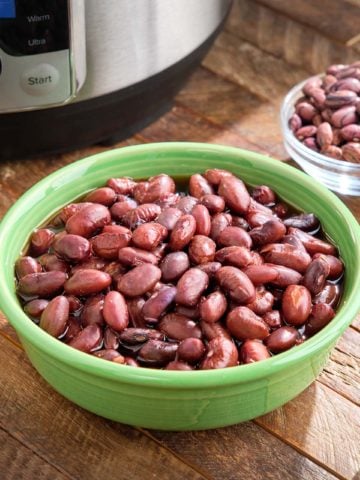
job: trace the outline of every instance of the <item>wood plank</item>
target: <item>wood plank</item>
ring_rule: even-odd
[[[226,129],[219,125],[215,124],[191,110],[180,105],[177,105],[168,113],[136,135],[136,138],[145,141],[159,142],[164,141],[189,141],[213,143],[234,146],[253,150],[262,153],[266,153],[261,147],[249,141],[243,136]]]
[[[267,101],[283,97],[290,88],[302,80],[309,76],[309,72],[301,68],[290,68],[288,63],[284,60],[267,54],[249,43],[241,40],[237,35],[224,31],[217,39],[213,47],[203,61],[203,65],[214,73],[227,79],[247,89],[251,92]]]
[[[226,29],[242,39],[251,43],[262,50],[278,57],[282,57],[290,64],[302,67],[312,73],[318,73],[324,71],[327,66],[333,63],[350,63],[358,59],[358,52],[333,39],[326,36],[317,28],[299,23],[296,19],[290,18],[279,9],[275,9],[256,1],[248,0],[236,0],[231,14],[226,25]]]
[[[0,363],[2,367],[2,374],[0,378],[0,428],[54,467],[70,477],[87,479],[112,478],[120,479],[157,478],[172,480],[205,480],[205,476],[187,464],[137,429],[118,424],[115,429],[113,423],[83,410],[61,396],[45,383],[28,362],[24,353],[0,337]]]
[[[360,406],[360,333],[352,328],[348,328],[344,333],[331,353],[330,358],[318,380],[328,386],[348,399]]]
[[[1,480],[8,480],[68,480],[72,478],[65,474],[45,461],[31,450],[12,437],[0,428],[0,464]]]
[[[360,332],[360,315],[358,315],[353,322],[352,325],[353,328]]]
[[[102,152],[109,149],[99,145],[86,148],[61,155],[46,156],[26,159],[12,160],[0,162],[0,220],[13,203],[28,189],[37,182],[51,173],[67,165],[87,156]],[[133,137],[125,141],[115,144],[114,148],[140,143]]]
[[[295,21],[318,30],[324,35],[342,44],[346,44],[359,34],[360,16],[360,6],[345,0],[313,0],[309,3],[302,0],[292,0],[292,3],[285,0],[257,0],[258,2],[284,14]],[[341,19],[341,28],[339,28],[339,19]]]
[[[258,145],[270,155],[282,159],[288,158],[282,144],[282,136],[279,121],[279,115],[280,99],[275,99],[271,102],[265,101],[243,88],[234,83],[221,78],[205,68],[199,68],[194,73],[176,97],[177,103],[193,110],[196,114],[200,114],[212,122],[228,130],[232,131],[251,142]]]
[[[353,479],[360,469],[360,408],[353,403],[347,400],[319,382],[315,382],[298,397],[284,406],[256,420],[257,424],[265,428],[270,432],[282,438],[312,459],[343,478]]]
[[[210,473],[212,480],[237,480],[243,478],[249,480],[315,480],[333,479],[338,478],[299,453],[252,422],[246,422],[235,426],[210,431],[173,433],[167,432],[152,432],[160,441],[183,457],[200,466]]]

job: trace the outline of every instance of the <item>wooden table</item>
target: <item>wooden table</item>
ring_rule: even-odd
[[[87,479],[213,479],[360,479],[360,320],[356,318],[339,341],[318,380],[294,400],[276,411],[250,422],[211,431],[184,433],[150,431],[114,423],[89,413],[66,400],[49,387],[29,363],[15,334],[4,317],[0,315],[0,479]],[[331,17],[335,23],[338,10],[324,22],[317,22],[323,2],[311,2],[311,11],[307,16],[299,1],[292,2],[292,11],[287,11],[288,2],[237,0],[225,29],[208,55],[176,98],[172,110],[150,126],[117,146],[147,142],[172,140],[209,142],[243,147],[269,154],[283,161],[288,161],[282,145],[278,119],[279,105],[284,94],[291,86],[332,61],[354,58],[359,50],[355,33],[345,29],[349,35],[331,35]],[[61,166],[106,148],[96,146],[62,155],[0,163],[0,217],[29,186]],[[342,4],[351,10],[353,23],[359,13],[354,0],[326,0],[327,9]],[[360,199],[342,198],[356,216],[360,219]]]

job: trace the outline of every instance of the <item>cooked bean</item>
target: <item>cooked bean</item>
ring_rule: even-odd
[[[289,324],[294,325],[301,325],[305,323],[308,318],[310,314],[311,308],[311,295],[308,289],[301,285],[289,285],[286,289],[283,295],[282,300],[282,310],[284,314],[286,320]]]
[[[284,326],[279,328],[270,334],[264,341],[265,344],[269,350],[273,353],[277,353],[285,351],[289,349],[295,345],[298,339],[299,335],[297,330],[293,327],[288,326]]]
[[[162,225],[160,223],[150,222],[138,226],[134,231],[132,237],[132,241],[135,246],[142,249],[151,251],[158,246],[160,242],[166,238],[168,232],[166,228]]]
[[[175,298],[177,289],[172,286],[167,286],[165,285],[153,294],[144,304],[142,309],[142,313],[143,317],[147,323],[153,324],[158,322],[159,318],[163,315],[173,302]]]
[[[200,368],[204,370],[207,369],[216,369],[234,366],[238,365],[238,352],[236,347],[232,340],[230,340],[224,337],[216,337],[209,341],[207,347],[207,351],[205,357],[201,363]]]
[[[69,304],[68,299],[64,296],[57,296],[51,300],[42,312],[39,324],[41,328],[54,337],[58,338],[65,333],[66,328],[69,317]]]
[[[191,364],[196,363],[200,361],[205,352],[205,346],[201,339],[192,337],[190,337],[181,341],[178,348],[177,353],[179,359],[183,361]]]
[[[54,239],[55,233],[51,230],[46,228],[42,228],[35,231],[32,235],[30,241],[30,252],[32,256],[37,257],[47,252],[52,243]]]
[[[255,289],[253,284],[247,275],[237,268],[230,266],[221,267],[217,272],[216,277],[220,286],[229,294],[230,298],[239,303],[243,303],[244,304],[249,303],[255,300]]]
[[[65,226],[67,232],[74,235],[78,235],[87,238],[91,236],[106,225],[110,223],[111,219],[109,209],[103,205],[94,203],[84,207],[68,219]]]
[[[60,291],[66,282],[67,276],[64,272],[56,271],[52,271],[50,272],[44,272],[27,274],[19,280],[18,287],[18,292],[25,295],[30,296],[48,297],[53,295]]]
[[[160,279],[161,277],[161,270],[157,267],[151,264],[145,263],[145,264],[137,266],[122,276],[119,281],[117,287],[120,292],[127,296],[132,297],[136,297],[142,295],[151,290]]]
[[[125,299],[121,293],[115,291],[111,291],[106,294],[104,299],[103,310],[103,316],[106,323],[115,331],[120,332],[124,330],[128,325],[129,321],[129,317],[128,308]]]
[[[265,339],[269,334],[269,327],[265,322],[250,309],[244,306],[239,306],[229,312],[226,319],[226,325],[231,334],[236,338],[241,340],[248,339]]]
[[[90,297],[85,301],[84,306],[82,310],[80,318],[83,326],[95,324],[102,325],[104,324],[103,310],[104,300],[104,294],[99,294]]]
[[[246,213],[250,204],[250,196],[247,189],[245,185],[241,180],[234,176],[225,176],[221,179],[218,190],[218,194],[223,197],[227,206],[236,213],[241,214]]]
[[[201,338],[202,334],[200,327],[192,320],[182,315],[175,313],[170,313],[163,317],[159,324],[159,330],[170,339],[181,341],[187,338]]]
[[[253,340],[247,339],[242,345],[240,349],[240,357],[241,361],[245,364],[252,363],[263,360],[267,359],[271,356],[268,350],[265,345],[261,342],[257,340]]]
[[[196,229],[196,222],[195,218],[191,215],[183,215],[176,223],[170,235],[170,239],[169,246],[171,250],[176,251],[181,250],[188,245],[195,233]]]
[[[67,261],[72,262],[80,262],[86,259],[90,254],[90,242],[85,238],[81,236],[72,234],[67,234],[62,237],[57,241],[55,242],[54,249],[55,253],[60,257]]]
[[[208,236],[210,232],[211,228],[211,219],[210,214],[207,208],[204,205],[198,204],[194,206],[190,214],[195,218],[196,224],[196,228],[195,232],[196,234]]]
[[[78,296],[87,295],[98,293],[110,286],[112,280],[110,275],[104,272],[93,269],[80,269],[75,272],[66,282],[64,286],[66,293]]]
[[[100,328],[97,324],[93,324],[86,327],[82,330],[73,338],[69,341],[68,345],[79,350],[83,352],[89,353],[95,350],[101,346],[102,338],[102,333]]]
[[[213,261],[215,256],[216,246],[215,242],[210,238],[204,235],[195,235],[190,242],[188,251],[190,260],[195,264],[200,264],[207,263]]]
[[[190,265],[188,255],[184,252],[173,252],[166,255],[161,262],[160,267],[162,274],[162,278],[164,282],[174,281],[178,280],[188,269]]]
[[[227,302],[226,298],[223,293],[219,291],[215,291],[210,294],[202,299],[200,303],[200,315],[201,319],[207,322],[212,323],[219,321],[224,314],[227,308]]]
[[[209,279],[208,275],[204,272],[197,268],[189,268],[180,278],[177,284],[177,291],[175,299],[176,302],[187,306],[195,306],[198,302],[202,294],[208,285]]]
[[[37,273],[41,272],[42,271],[42,267],[38,260],[30,256],[23,256],[25,257],[21,257],[16,261],[15,268],[16,274],[18,279],[22,278],[23,277],[28,274]]]

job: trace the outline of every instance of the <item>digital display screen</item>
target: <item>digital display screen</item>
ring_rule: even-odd
[[[0,18],[15,18],[16,14],[15,7],[15,0],[0,0]]]

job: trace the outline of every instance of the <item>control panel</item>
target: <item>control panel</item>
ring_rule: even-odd
[[[63,104],[73,98],[85,80],[85,58],[80,58],[85,56],[84,0],[0,0],[0,111],[19,111],[27,109],[50,107]]]

